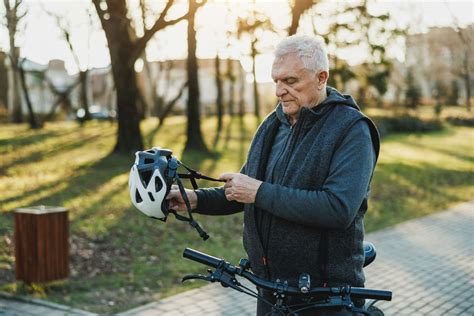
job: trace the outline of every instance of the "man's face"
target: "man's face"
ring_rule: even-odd
[[[304,65],[300,58],[295,54],[288,54],[273,63],[272,70],[272,77],[276,86],[276,95],[282,105],[284,113],[291,118],[296,119],[300,110],[304,106],[313,106],[318,104],[320,89],[318,91],[318,77],[315,73],[304,68]]]

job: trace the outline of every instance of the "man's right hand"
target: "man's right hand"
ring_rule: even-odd
[[[185,212],[187,211],[187,207],[177,185],[172,185],[171,189],[166,198],[169,202],[169,209],[172,209],[178,212]],[[194,190],[186,189],[185,190],[188,197],[191,208],[191,209],[195,209],[197,206],[197,195]]]

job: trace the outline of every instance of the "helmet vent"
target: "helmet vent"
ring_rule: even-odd
[[[152,192],[148,192],[148,194],[152,202],[155,202],[155,200],[152,194],[150,193]]]
[[[137,188],[135,195],[135,199],[137,203],[139,203],[143,201],[143,200],[140,195],[138,190]]]
[[[144,164],[150,164],[154,163],[154,159],[150,158],[145,158],[144,160]]]
[[[155,186],[156,192],[159,192],[163,187],[163,183],[159,177],[155,177]]]
[[[151,170],[146,171],[140,172],[140,178],[145,188],[146,187],[147,187],[150,181],[153,174],[153,171]]]

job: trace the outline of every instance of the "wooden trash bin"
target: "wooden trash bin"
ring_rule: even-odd
[[[16,279],[24,281],[28,283],[36,283],[47,282],[67,278],[69,274],[69,251],[68,238],[69,234],[68,213],[67,209],[62,207],[44,206],[34,206],[32,207],[15,209],[15,237]]]

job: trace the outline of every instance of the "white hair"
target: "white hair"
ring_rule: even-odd
[[[322,38],[320,37],[301,35],[292,35],[281,41],[276,48],[274,55],[275,55],[275,60],[278,60],[289,54],[296,54],[302,61],[306,69],[314,72],[315,74],[320,71],[325,71],[329,72],[329,62],[325,44]]]

